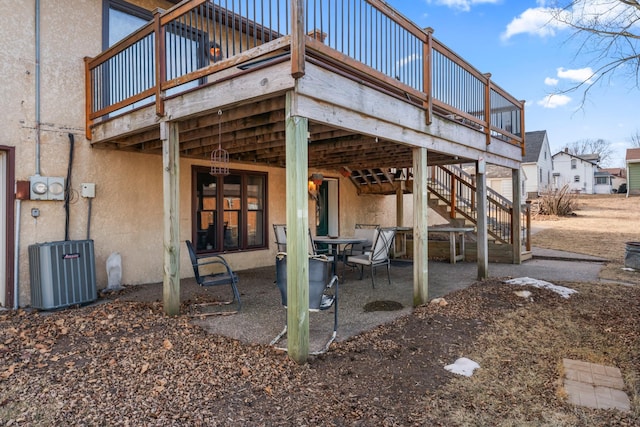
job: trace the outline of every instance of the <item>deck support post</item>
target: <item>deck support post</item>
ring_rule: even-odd
[[[513,264],[521,264],[522,260],[522,235],[521,231],[522,211],[522,200],[521,179],[520,168],[512,169],[512,186],[513,204],[511,222],[511,231],[512,235],[511,237],[513,253],[513,258],[512,260]]]
[[[428,200],[427,179],[428,175],[427,162],[427,148],[413,148],[413,243],[414,247],[413,252],[413,305],[417,306],[428,302]]]
[[[298,363],[305,363],[309,355],[309,275],[308,246],[309,218],[307,194],[308,190],[308,118],[297,116],[296,94],[290,91],[286,95],[286,201],[287,246],[287,306],[287,345],[289,357]]]
[[[484,158],[480,158],[476,164],[476,184],[477,216],[477,264],[478,272],[477,277],[479,281],[488,277],[488,243],[487,220],[487,193],[485,169],[486,169],[486,162]]]
[[[179,179],[179,136],[177,123],[163,120],[160,124],[160,138],[162,142],[163,170],[163,254],[164,258],[163,271],[163,305],[165,313],[169,315],[179,315],[180,303],[180,272],[179,193],[180,184]]]

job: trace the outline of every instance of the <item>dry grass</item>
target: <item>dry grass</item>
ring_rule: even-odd
[[[426,398],[430,410],[428,420],[448,419],[449,425],[468,426],[486,425],[517,426],[527,425],[562,426],[637,425],[640,421],[640,381],[638,369],[640,358],[637,335],[640,328],[640,311],[638,307],[639,288],[609,284],[562,283],[580,292],[567,300],[545,294],[551,291],[538,292],[531,301],[523,302],[522,307],[497,318],[490,329],[476,341],[472,352],[466,355],[480,364],[481,369],[470,378],[456,378],[435,394]],[[562,384],[563,371],[561,362],[563,357],[619,367],[623,373],[627,393],[632,401],[631,418],[615,411],[602,411],[572,406],[566,403],[566,392]]]
[[[580,253],[604,258],[610,260],[601,272],[601,278],[605,279],[634,284],[640,284],[640,272],[628,272],[623,270],[626,247],[625,242],[640,240],[640,197],[625,197],[625,195],[612,194],[614,195],[582,195],[577,198],[577,208],[574,216],[564,217],[548,217],[538,216],[532,223],[532,228],[540,230],[532,235],[532,242],[534,246]]]

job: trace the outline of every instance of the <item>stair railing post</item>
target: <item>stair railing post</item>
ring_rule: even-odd
[[[456,179],[455,175],[452,173],[450,175],[450,192],[451,196],[450,205],[450,215],[451,219],[455,219],[456,217],[456,196],[457,198],[456,189]]]

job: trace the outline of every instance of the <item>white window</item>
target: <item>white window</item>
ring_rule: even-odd
[[[579,175],[575,175],[574,178],[574,182],[580,182],[580,177]]]
[[[571,169],[576,169],[577,167],[577,160],[575,159],[571,159]]]

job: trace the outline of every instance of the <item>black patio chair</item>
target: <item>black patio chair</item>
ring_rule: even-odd
[[[325,353],[337,336],[338,320],[338,287],[339,283],[338,276],[334,275],[330,280],[327,265],[330,261],[323,255],[309,257],[309,312],[316,312],[324,311],[334,307],[334,322],[332,335],[321,350],[309,353],[313,355]],[[286,253],[279,253],[276,257],[276,282],[280,292],[282,305],[287,309],[287,257]],[[271,341],[270,345],[276,345],[287,333],[287,325],[285,321],[284,329]]]
[[[237,275],[222,256],[214,254],[197,255],[191,241],[187,240],[186,245],[188,250],[196,281],[199,285],[205,287],[230,285],[234,297],[230,300],[204,304],[198,304],[195,306],[216,305],[229,305],[236,302],[237,306],[237,310],[233,311],[223,311],[207,313],[203,312],[194,315],[201,316],[237,313],[241,308],[241,304],[240,295],[237,287],[238,279]],[[206,274],[200,270],[204,267]]]

